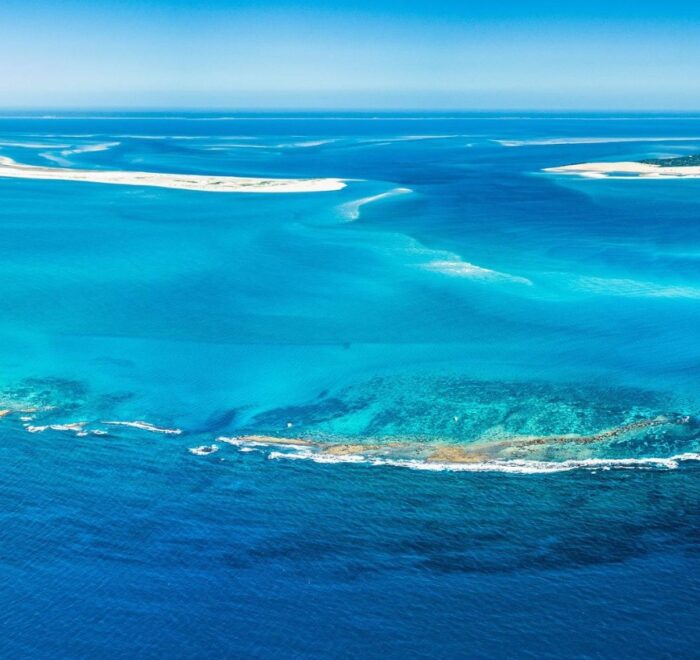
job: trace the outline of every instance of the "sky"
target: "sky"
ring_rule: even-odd
[[[188,0],[3,0],[0,4],[0,108],[120,108],[247,109],[491,110],[508,109],[565,110],[700,111],[700,2],[663,1],[539,0],[358,0],[308,1]]]

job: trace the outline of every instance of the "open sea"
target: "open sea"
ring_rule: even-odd
[[[700,116],[513,115],[1,114],[0,156],[44,167],[275,177],[338,177],[348,182],[340,191],[278,194],[221,193],[64,181],[0,179],[0,658],[651,658],[700,657],[700,180],[588,179],[542,172],[544,168],[590,161],[620,161],[700,153]]]

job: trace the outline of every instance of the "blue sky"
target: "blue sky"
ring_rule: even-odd
[[[384,109],[569,109],[700,110],[700,2],[541,1],[336,0],[324,7],[312,2],[202,0],[198,2],[179,0],[4,0],[0,6],[0,105],[4,107],[122,107]]]

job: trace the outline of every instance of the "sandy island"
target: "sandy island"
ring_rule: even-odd
[[[643,162],[624,161],[620,162],[606,162],[584,163],[548,168],[544,168],[545,172],[561,174],[575,175],[587,178],[633,178],[658,179],[700,178],[700,165],[682,166],[663,166]]]
[[[283,179],[163,173],[149,172],[90,170],[46,167],[21,164],[8,157],[0,157],[0,177],[51,180],[60,180],[169,188],[213,192],[284,193],[321,192],[341,190],[346,184],[341,179],[333,178],[298,179]]]

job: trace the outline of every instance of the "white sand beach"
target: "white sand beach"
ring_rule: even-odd
[[[544,171],[554,173],[575,175],[588,178],[634,178],[657,179],[700,178],[700,166],[662,166],[646,163],[630,161],[622,161],[620,162],[605,162],[583,163],[557,167],[545,168]]]
[[[341,190],[346,184],[338,178],[285,179],[161,173],[149,172],[92,170],[46,167],[21,164],[8,157],[0,157],[0,177],[6,177],[28,179],[61,180],[99,183],[158,187],[213,192],[280,193],[322,192]]]

